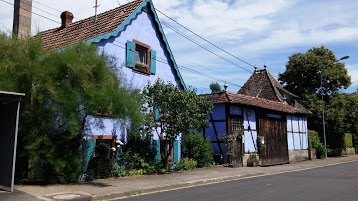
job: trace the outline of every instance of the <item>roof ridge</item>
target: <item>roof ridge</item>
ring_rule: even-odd
[[[273,88],[275,95],[280,102],[283,102],[283,98],[281,94],[277,88],[275,84],[276,84],[276,83],[280,85],[272,76],[267,69],[263,70],[266,72],[266,75],[268,78],[272,88]]]

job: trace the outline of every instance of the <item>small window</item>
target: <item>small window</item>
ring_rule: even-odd
[[[140,72],[148,74],[150,73],[150,46],[147,45],[141,42],[134,40],[132,41],[135,43],[134,60],[135,63],[134,70],[140,71]]]
[[[136,45],[135,50],[135,63],[141,63],[145,64],[149,63],[147,61],[147,48],[144,47],[139,45]]]
[[[134,41],[127,41],[126,52],[126,66],[133,68],[133,71],[138,73],[150,75],[150,74],[154,75],[156,72],[156,51],[152,50],[151,49],[149,45],[143,43],[136,40],[132,40]]]

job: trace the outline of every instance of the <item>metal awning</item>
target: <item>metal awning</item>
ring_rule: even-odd
[[[19,116],[20,104],[21,98],[26,95],[22,93],[19,93],[0,91],[0,189],[12,192],[13,191],[15,170],[16,155],[17,137]]]

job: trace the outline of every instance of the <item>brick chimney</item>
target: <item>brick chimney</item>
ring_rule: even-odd
[[[14,7],[13,26],[13,32],[14,36],[19,37],[21,37],[21,35],[30,34],[31,32],[31,25],[32,5],[32,0],[14,0]]]
[[[62,12],[60,17],[61,17],[62,24],[61,22],[61,28],[65,28],[70,26],[72,23],[72,21],[74,17],[72,13],[68,11],[63,11],[65,12]]]

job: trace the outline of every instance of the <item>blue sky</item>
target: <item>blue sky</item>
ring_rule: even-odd
[[[350,54],[350,59],[341,61],[345,64],[352,81],[352,86],[342,92],[354,92],[358,86],[358,1],[354,0],[269,0],[152,0],[156,8],[174,19],[191,30],[244,61],[259,68],[266,65],[268,70],[275,76],[285,71],[285,65],[290,55],[299,52],[303,53],[313,47],[318,47],[323,45],[334,52],[337,58]],[[186,67],[228,82],[230,91],[238,91],[240,86],[248,79],[254,68],[247,64],[215,48],[174,23],[164,16],[158,13],[160,19],[189,36],[202,45],[229,61],[230,63],[212,54],[181,36],[164,25],[163,27],[177,63]],[[61,11],[67,10],[72,12],[77,20],[94,15],[94,8],[95,0],[80,0],[76,1],[70,0],[33,0],[33,12],[54,20],[52,21],[33,14],[32,27],[32,33],[59,26]],[[209,83],[218,81],[186,71],[180,70],[187,85],[191,85],[198,89],[199,93],[209,93]],[[0,15],[0,29],[11,31],[12,26],[13,6],[0,1],[1,10]],[[101,13],[118,6],[118,3],[123,4],[128,0],[98,0],[100,6],[97,10]],[[14,0],[3,0],[12,4]]]

